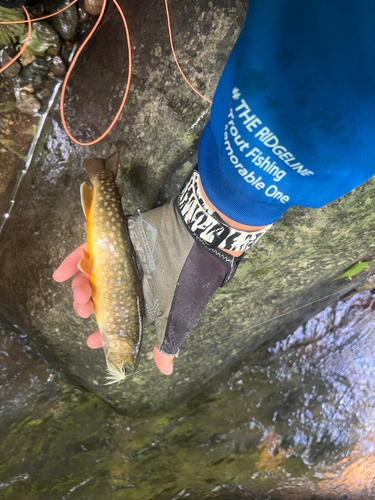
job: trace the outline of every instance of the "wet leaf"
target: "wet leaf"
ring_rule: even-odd
[[[26,29],[26,24],[16,24],[12,25],[10,24],[8,25],[0,25],[0,47],[11,43],[15,43],[19,37],[25,33]],[[0,6],[0,17],[1,21],[20,21],[25,19],[25,15],[22,8],[15,8],[11,9]]]
[[[364,270],[369,268],[370,263],[366,261],[360,261],[349,268],[347,271],[337,278],[336,277],[333,281],[344,278],[349,278],[349,280],[352,280],[352,277],[358,274]]]

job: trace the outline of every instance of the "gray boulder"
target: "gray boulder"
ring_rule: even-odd
[[[153,361],[154,327],[147,327],[139,372],[121,385],[105,386],[105,360],[102,350],[91,351],[86,345],[87,335],[97,329],[94,317],[84,321],[73,311],[71,283],[57,284],[52,279],[52,273],[67,254],[85,240],[86,226],[80,203],[79,186],[86,178],[84,163],[88,157],[104,157],[117,149],[122,157],[119,183],[126,187],[123,200],[125,213],[144,211],[164,203],[176,194],[188,172],[195,164],[199,136],[209,116],[209,105],[190,90],[178,72],[170,52],[165,16],[161,6],[139,12],[135,3],[128,2],[126,14],[132,34],[134,74],[128,102],[117,125],[106,139],[94,147],[82,147],[71,142],[63,131],[57,102],[47,119],[36,149],[32,163],[17,194],[15,206],[3,229],[0,241],[0,301],[3,314],[31,337],[46,360],[54,364],[66,378],[93,392],[118,412],[133,415],[154,413],[188,398],[224,369],[253,352],[270,339],[280,339],[373,271],[373,265],[350,282],[346,279],[332,281],[349,267],[374,250],[375,215],[372,209],[375,192],[375,181],[370,181],[345,197],[320,210],[296,208],[289,211],[245,258],[232,282],[216,294],[196,329],[184,344],[171,378],[158,373]],[[127,75],[127,56],[124,37],[117,11],[110,5],[106,22],[83,55],[84,70],[79,62],[73,74],[65,106],[69,127],[80,141],[89,141],[99,136],[110,123],[120,103]],[[244,21],[245,2],[231,1],[215,3],[174,1],[170,4],[175,46],[182,66],[199,91],[211,98],[224,65]]]

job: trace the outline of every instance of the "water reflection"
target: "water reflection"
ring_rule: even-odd
[[[1,381],[0,404],[0,497],[15,499],[85,499],[124,498],[137,500],[195,498],[283,499],[338,498],[375,498],[375,402],[373,377],[375,360],[374,326],[375,322],[375,297],[368,290],[324,310],[281,342],[266,347],[213,382],[199,395],[177,409],[155,418],[133,419],[115,414],[95,397],[64,383],[27,345],[10,324],[0,334]]]

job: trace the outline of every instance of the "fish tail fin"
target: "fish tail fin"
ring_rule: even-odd
[[[85,168],[91,182],[93,182],[99,176],[102,171],[106,169],[106,167],[105,160],[98,158],[95,158],[88,160],[85,165]]]
[[[104,159],[98,158],[89,159],[86,163],[85,166],[86,171],[91,181],[92,182],[99,177],[100,173],[105,170],[110,171],[114,174],[114,177],[116,177],[118,172],[119,166],[119,153],[117,150],[116,152]]]
[[[109,156],[104,160],[106,170],[112,171],[113,172],[115,177],[117,176],[119,165],[119,153],[117,150],[116,152]]]

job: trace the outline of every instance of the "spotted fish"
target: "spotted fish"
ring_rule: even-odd
[[[88,251],[78,265],[80,270],[90,275],[93,289],[93,299],[98,326],[101,333],[107,365],[109,383],[119,382],[137,369],[140,357],[143,329],[143,300],[140,274],[122,210],[119,192],[115,182],[119,163],[119,154],[116,153],[105,159],[89,159],[84,167],[93,185],[93,190],[84,182],[81,186],[81,198],[83,210],[87,220]]]

